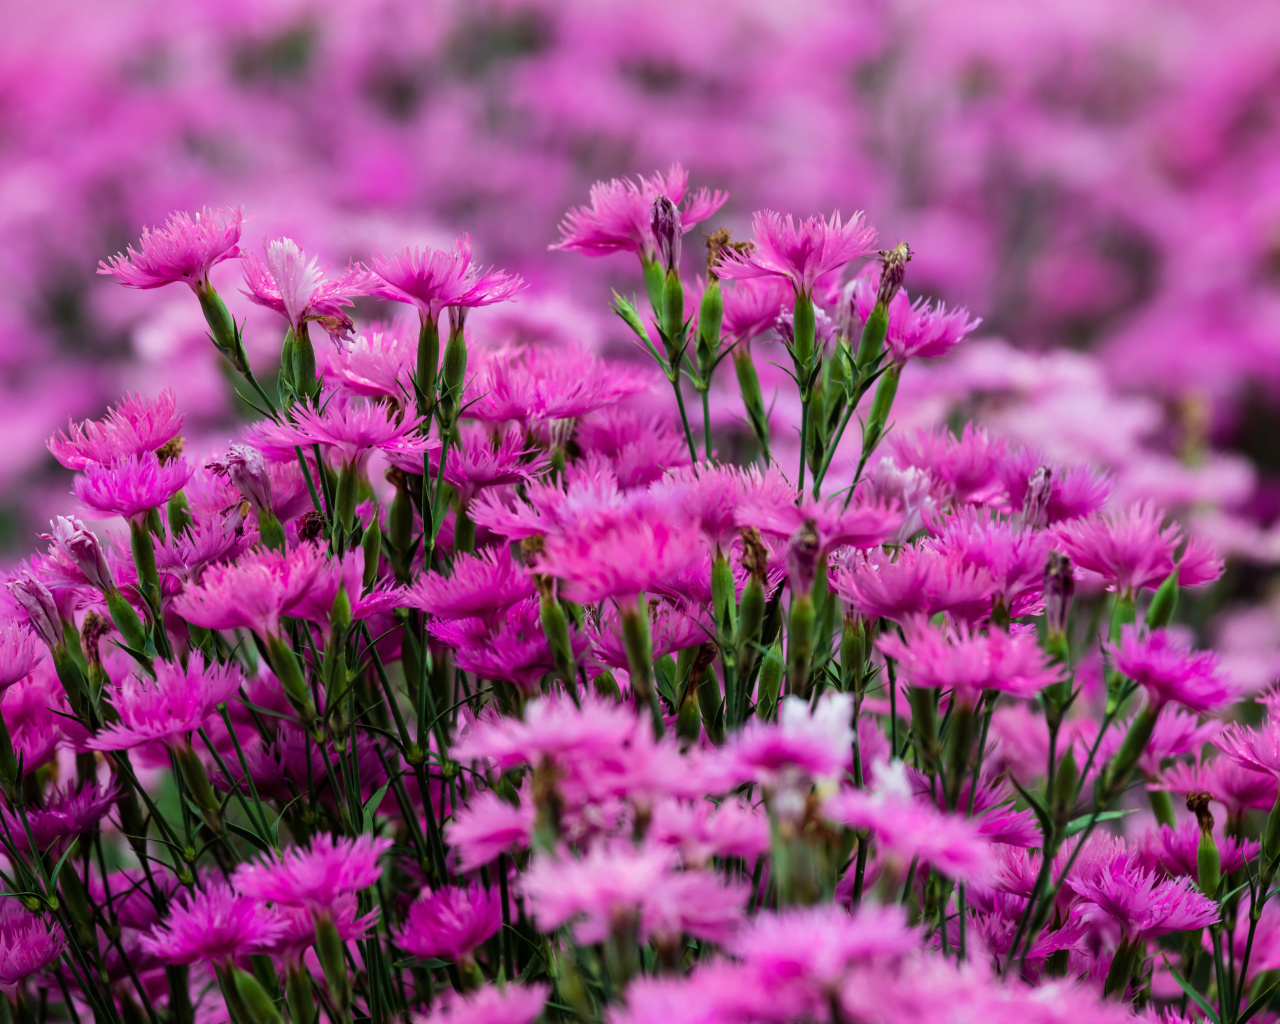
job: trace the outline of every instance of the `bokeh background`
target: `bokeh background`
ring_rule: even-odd
[[[410,243],[444,244],[468,230],[480,260],[523,273],[532,283],[521,314],[596,347],[626,344],[606,310],[609,284],[637,289],[635,268],[621,256],[597,261],[546,251],[561,216],[598,179],[685,164],[695,184],[727,188],[732,197],[717,221],[746,236],[751,211],[765,206],[799,214],[864,209],[887,243],[910,241],[909,290],[966,305],[985,320],[979,338],[949,360],[906,377],[900,415],[923,422],[972,416],[1061,458],[1099,460],[1116,474],[1118,499],[1159,499],[1232,555],[1232,575],[1211,612],[1220,645],[1249,672],[1276,668],[1280,617],[1270,605],[1280,530],[1280,7],[1268,0],[229,0],[48,0],[9,7],[0,50],[0,548],[12,558],[68,488],[43,444],[69,418],[98,414],[121,390],[174,388],[194,430],[226,430],[238,414],[227,379],[186,289],[137,294],[95,275],[96,264],[174,210],[233,204],[250,214],[245,245],[285,232],[335,266]],[[278,353],[279,325],[240,296],[233,262],[217,269],[214,280],[246,327],[255,362]]]

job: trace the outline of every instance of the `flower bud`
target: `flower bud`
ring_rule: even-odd
[[[362,584],[365,589],[369,588],[375,581],[381,555],[382,539],[382,532],[378,519],[377,509],[375,509],[373,519],[361,538],[361,546],[363,551],[364,561]]]
[[[96,536],[78,519],[59,516],[50,523],[52,533],[41,535],[43,539],[50,541],[75,562],[92,586],[102,591],[114,590],[114,584],[109,566]]]
[[[210,331],[210,337],[214,344],[241,374],[247,374],[249,370],[248,359],[239,330],[224,302],[210,283],[206,280],[193,286]]]
[[[12,597],[28,614],[32,628],[48,646],[55,648],[63,646],[64,637],[61,617],[52,594],[46,586],[27,571],[23,571],[7,584]]]
[[[416,361],[416,374],[414,383],[417,394],[417,405],[419,414],[425,416],[435,403],[436,381],[440,360],[440,345],[439,328],[435,319],[424,316],[421,318]]]
[[[720,346],[723,315],[723,296],[718,279],[713,278],[708,284],[703,294],[699,309],[697,353],[699,372],[704,382],[709,381]]]
[[[621,624],[632,688],[637,704],[648,704],[652,714],[655,736],[659,737],[666,731],[654,686],[652,641],[648,611],[641,598],[621,606]]]
[[[271,507],[271,484],[265,461],[260,451],[245,443],[233,442],[224,457],[207,462],[206,467],[218,475],[227,477],[235,488],[258,509]]]
[[[768,414],[763,398],[758,376],[749,347],[740,343],[732,352],[735,371],[748,421],[761,447],[762,453],[766,466],[770,460],[769,429]]]
[[[278,1010],[272,997],[254,975],[239,968],[233,968],[231,981],[239,998],[240,1008],[244,1014],[244,1024],[283,1024],[283,1019]]]
[[[651,226],[657,247],[657,255],[659,263],[667,274],[674,273],[678,275],[683,235],[679,211],[670,198],[664,195],[658,195],[653,201],[652,207]]]
[[[1172,572],[1162,583],[1153,597],[1148,610],[1146,621],[1149,628],[1154,629],[1162,628],[1168,625],[1172,618],[1177,606],[1179,590],[1179,569],[1176,565]]]
[[[1046,565],[1044,581],[1044,591],[1046,622],[1050,637],[1064,637],[1067,629],[1074,590],[1074,576],[1072,563],[1069,557],[1057,551],[1051,551]]]
[[[880,280],[876,298],[876,304],[887,307],[902,286],[905,276],[905,267],[913,255],[907,243],[900,243],[892,249],[880,251],[882,266]]]
[[[806,518],[789,540],[786,556],[789,579],[793,593],[807,595],[812,593],[821,550],[815,520]]]
[[[757,716],[765,720],[770,720],[776,717],[782,678],[785,666],[780,639],[775,641],[766,654],[759,673],[757,704]]]
[[[1052,474],[1048,467],[1041,466],[1032,473],[1020,515],[1021,526],[1034,529],[1042,529],[1048,525],[1048,505],[1053,493]]]

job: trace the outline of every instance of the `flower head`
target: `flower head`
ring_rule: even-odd
[[[1214,901],[1196,890],[1190,878],[1167,879],[1139,867],[1135,858],[1121,855],[1098,871],[1069,876],[1067,882],[1084,900],[1081,912],[1085,919],[1124,940],[1154,938],[1173,932],[1205,927],[1218,921],[1219,909]]]
[[[465,887],[445,886],[433,892],[425,892],[410,906],[404,925],[396,937],[397,944],[404,950],[421,959],[440,957],[456,962],[469,958],[479,946],[499,931],[503,918],[501,905],[497,896],[476,884]]]
[[[1212,711],[1233,699],[1239,691],[1220,671],[1217,656],[1212,652],[1194,652],[1167,630],[1159,629],[1144,633],[1135,625],[1125,625],[1118,644],[1105,646],[1117,671],[1142,686],[1151,704],[1158,709],[1171,701],[1199,713]]]
[[[852,761],[852,696],[844,693],[827,693],[811,713],[806,701],[793,697],[786,698],[780,707],[777,723],[752,722],[725,748],[722,762],[725,775],[736,782],[754,781],[768,789],[789,784],[796,775],[814,782],[834,782]]]
[[[495,859],[503,852],[527,848],[532,840],[535,817],[534,806],[525,800],[515,806],[498,796],[495,792],[486,790],[473,794],[466,804],[455,812],[445,830],[449,847],[458,854],[460,870],[470,872]]]
[[[971,617],[981,618],[990,612],[991,578],[976,566],[966,565],[954,554],[918,547],[904,547],[892,561],[885,555],[854,552],[839,564],[832,579],[832,588],[850,604],[851,609],[869,618],[884,617],[900,623],[915,617],[930,617],[942,611],[977,613]]]
[[[979,503],[987,501],[997,493],[1000,487],[997,470],[1004,453],[1004,441],[991,438],[983,427],[968,423],[958,437],[945,427],[935,431],[921,430],[912,435],[900,434],[889,439],[888,447],[898,467],[915,467],[928,472],[935,482],[935,496],[941,500]]]
[[[186,894],[181,901],[171,907],[164,924],[141,938],[142,949],[166,962],[179,964],[203,961],[220,966],[269,949],[283,932],[284,926],[275,913],[259,902],[235,893],[223,883],[212,882],[205,889]]]
[[[369,287],[370,293],[389,300],[409,303],[417,307],[423,320],[434,323],[445,308],[471,308],[509,300],[525,286],[522,278],[502,271],[484,270],[471,264],[471,243],[469,235],[463,234],[456,242],[453,250],[407,248],[390,256],[376,255],[370,264],[374,278]]]
[[[893,363],[902,364],[912,358],[933,358],[950,352],[981,324],[981,319],[971,317],[967,309],[960,307],[950,310],[943,304],[934,305],[921,297],[911,303],[905,290],[898,290],[889,302],[885,341],[888,357]],[[849,311],[858,324],[865,324],[876,304],[879,285],[878,274],[859,274],[849,285],[845,300],[849,305]]]
[[[1040,527],[1095,513],[1104,505],[1112,490],[1112,483],[1109,477],[1095,467],[1084,465],[1057,466],[1034,448],[1020,448],[1007,452],[997,466],[997,473],[1006,490],[1011,511],[1024,513],[1024,526]],[[1032,478],[1042,469],[1048,472],[1049,494],[1041,509],[1039,521],[1028,520],[1025,513]]]
[[[302,543],[285,552],[256,550],[243,554],[234,562],[209,565],[197,585],[189,585],[173,601],[172,608],[175,613],[193,624],[212,629],[250,628],[263,637],[280,635],[282,616],[293,615],[326,568],[325,556],[316,545]]]
[[[207,208],[193,217],[185,212],[172,212],[162,228],[144,228],[138,252],[129,246],[126,253],[121,253],[100,264],[98,273],[115,276],[126,287],[149,289],[180,281],[188,283],[193,289],[208,282],[208,274],[213,265],[240,255],[239,243],[243,214],[239,209],[212,210]]]
[[[10,686],[27,676],[44,659],[45,649],[31,629],[16,620],[0,621],[0,695]]]
[[[260,509],[271,509],[271,480],[267,465],[261,453],[254,447],[238,442],[232,442],[225,456],[207,463],[206,467],[220,476],[226,476],[238,491]]]
[[[723,302],[722,337],[726,343],[735,342],[745,344],[773,329],[794,294],[785,282],[777,278],[746,278],[722,288]]]
[[[165,388],[153,402],[141,395],[126,394],[101,420],[70,424],[66,434],[60,433],[49,440],[48,449],[65,468],[81,471],[93,465],[108,465],[121,459],[157,450],[176,436],[181,429],[186,415],[176,410],[176,400],[173,391]]]
[[[50,522],[51,534],[42,535],[42,539],[51,541],[59,551],[73,562],[91,585],[104,592],[114,588],[111,571],[106,557],[96,536],[78,519],[59,516]]]
[[[1214,741],[1226,756],[1245,768],[1257,772],[1267,773],[1280,780],[1280,721],[1269,719],[1256,729],[1232,722]]]
[[[332,357],[331,373],[344,389],[352,394],[371,398],[386,397],[403,406],[413,398],[412,377],[415,371],[418,342],[416,335],[394,324],[384,322],[355,337]]]
[[[63,643],[64,635],[61,615],[54,596],[45,585],[28,571],[24,570],[6,582],[6,586],[14,602],[27,613],[29,625],[45,644],[51,647],[59,646]]]
[[[7,824],[11,840],[17,848],[45,854],[66,839],[96,830],[119,796],[119,792],[114,784],[100,788],[96,783],[89,783],[77,789],[66,787],[53,787],[45,796],[43,806],[27,808],[24,813],[25,819],[7,809],[0,809]],[[30,843],[26,830],[30,829]]]
[[[185,671],[180,665],[163,661],[156,664],[154,681],[133,677],[122,685],[112,697],[120,720],[103,729],[86,744],[91,750],[126,750],[152,741],[187,743],[191,733],[199,729],[214,712],[216,705],[225,701],[238,690],[244,679],[239,671],[227,666],[202,666],[198,657],[192,657]]]
[[[0,991],[13,998],[26,979],[50,966],[61,956],[65,943],[59,930],[53,929],[38,917],[24,909],[17,899],[4,898],[0,905]]]
[[[455,998],[428,1015],[416,1018],[417,1024],[532,1024],[540,1015],[550,992],[549,985],[536,983],[531,985],[508,984],[504,989],[488,985],[468,995]]]
[[[315,256],[308,262],[305,255],[291,238],[279,238],[264,242],[265,261],[248,252],[243,255],[245,281],[248,287],[242,291],[255,303],[272,309],[286,318],[297,334],[307,322],[319,322],[332,337],[343,337],[351,332],[353,323],[343,307],[350,306],[352,296],[364,293],[369,275],[362,268],[352,265],[341,278],[326,280]]]
[[[90,464],[73,482],[73,492],[85,506],[104,517],[118,515],[130,520],[137,519],[162,506],[188,483],[195,468],[183,457],[162,461],[153,451],[125,457],[108,466]]]
[[[774,211],[761,211],[753,215],[754,248],[742,253],[726,248],[714,270],[722,278],[778,277],[789,280],[798,294],[811,295],[819,277],[871,252],[875,238],[875,229],[867,225],[861,211],[845,222],[837,212],[830,219],[815,216],[796,224],[791,214],[784,218]]]
[[[478,617],[494,620],[510,606],[534,594],[533,582],[527,570],[515,561],[508,550],[490,548],[473,555],[460,555],[454,562],[451,575],[445,576],[433,573],[422,573],[407,595],[408,604],[438,618],[451,619]]]
[[[622,179],[594,183],[590,191],[590,204],[569,210],[560,226],[561,240],[548,248],[555,250],[577,251],[596,257],[620,251],[634,252],[650,263],[657,258],[658,246],[653,227],[654,200],[661,195],[678,208],[680,235],[687,234],[700,222],[715,213],[727,201],[728,193],[701,188],[692,193],[688,192],[688,173],[680,164],[673,164],[665,174],[658,172],[648,178]]]
[[[316,444],[335,453],[345,465],[362,468],[372,452],[377,450],[415,459],[420,473],[422,456],[440,445],[438,441],[428,439],[418,431],[422,424],[421,417],[405,416],[379,403],[351,400],[344,395],[337,395],[320,410],[300,404],[292,408],[293,423],[262,422],[247,430],[248,441],[270,458],[280,461],[290,461],[296,458],[295,447]]]
[[[241,894],[260,900],[310,909],[313,913],[324,913],[342,896],[356,893],[373,885],[382,876],[378,860],[392,845],[392,840],[363,834],[352,839],[336,839],[327,833],[314,836],[309,849],[293,847],[285,851],[280,862],[262,861],[240,865],[232,881]]]
[[[461,670],[475,673],[479,678],[510,682],[527,695],[537,692],[543,677],[557,666],[540,619],[538,599],[530,597],[516,602],[503,612],[499,610],[486,618],[449,619],[430,623],[427,628],[437,642],[454,650],[454,662]],[[588,641],[582,632],[570,626],[570,643],[575,659],[586,652]],[[419,585],[428,577],[419,578]]]

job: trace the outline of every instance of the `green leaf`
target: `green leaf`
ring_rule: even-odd
[[[1088,814],[1072,820],[1066,825],[1063,834],[1063,838],[1068,838],[1077,834],[1084,830],[1088,825],[1093,816]],[[1097,815],[1097,821],[1101,822],[1119,819],[1131,813],[1135,813],[1137,808],[1102,812]]]
[[[247,841],[261,851],[266,852],[271,849],[270,845],[266,842],[253,831],[232,822],[224,822],[225,827],[230,831]]]
[[[385,795],[390,783],[389,782],[382,785],[363,805],[363,831],[370,834],[373,830],[373,823],[374,813]]]
[[[73,839],[58,861],[50,875],[50,887],[56,889],[59,876],[68,858],[78,844],[78,840]]]
[[[1221,1024],[1218,1015],[1204,998],[1182,975],[1169,961],[1167,956],[1163,956],[1164,962],[1179,985],[1183,990],[1202,1010],[1213,1024]]]
[[[1238,1019],[1236,1024],[1244,1024],[1261,1009],[1265,1007],[1280,986],[1280,977],[1270,984],[1257,995]]]

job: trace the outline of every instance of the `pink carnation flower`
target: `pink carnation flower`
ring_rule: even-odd
[[[389,300],[408,303],[417,307],[423,322],[435,323],[445,307],[470,308],[509,300],[525,286],[522,277],[501,271],[485,270],[471,264],[471,239],[464,233],[456,242],[453,250],[407,248],[390,256],[377,253],[370,264],[375,279],[370,282],[369,293]]]
[[[715,269],[718,276],[729,279],[764,277],[777,277],[789,280],[797,294],[811,295],[818,278],[872,251],[876,233],[866,222],[862,212],[855,213],[846,223],[837,212],[829,219],[815,216],[796,224],[791,214],[784,218],[774,211],[760,211],[753,215],[754,248],[742,254],[729,248],[723,252]]]
[[[454,649],[454,664],[463,671],[472,672],[482,678],[510,682],[527,695],[536,693],[544,676],[555,668],[555,662],[540,619],[538,599],[530,598],[518,602],[496,616],[496,622],[483,619],[461,619],[432,622],[427,627],[436,642]],[[582,633],[570,624],[570,643],[576,659],[587,651],[588,641]]]
[[[152,741],[189,746],[191,733],[201,728],[206,719],[215,713],[216,704],[227,701],[239,688],[244,679],[238,670],[227,666],[201,666],[202,658],[193,656],[186,669],[172,662],[157,662],[155,681],[134,677],[124,683],[111,697],[120,720],[104,728],[86,744],[90,749],[109,751],[130,749]]]
[[[16,848],[26,851],[33,849],[42,855],[55,848],[61,849],[63,840],[97,830],[108,812],[118,799],[119,792],[114,783],[100,788],[95,782],[77,788],[53,786],[44,796],[44,804],[39,807],[30,807],[25,810],[25,825],[22,817],[6,808],[0,808],[8,828],[8,834]],[[30,842],[26,833],[30,828]]]
[[[613,752],[627,743],[636,730],[638,721],[634,710],[611,702],[587,697],[577,706],[565,698],[542,698],[530,702],[525,708],[523,720],[505,717],[480,720],[471,730],[460,737],[453,753],[461,761],[492,757],[500,771],[524,764],[538,764],[545,756],[565,768],[579,761],[597,759]]]
[[[417,337],[398,325],[386,323],[372,327],[338,350],[331,358],[330,375],[350,394],[373,398],[389,398],[402,407],[412,403],[415,394],[411,382],[416,369]]]
[[[131,520],[139,520],[152,510],[162,506],[185,486],[195,469],[183,456],[162,462],[153,451],[141,454],[124,457],[108,466],[92,464],[74,479],[73,492],[85,506],[104,517],[118,515]]]
[[[521,985],[510,983],[503,988],[488,985],[468,995],[455,997],[429,1014],[415,1018],[415,1024],[532,1024],[540,1015],[550,992],[550,986],[543,984]]]
[[[550,465],[549,455],[530,444],[517,430],[508,430],[495,442],[486,430],[464,429],[461,433],[460,444],[450,450],[445,461],[445,480],[454,488],[465,508],[481,488],[526,483],[546,472]],[[439,471],[440,454],[437,450],[430,459],[433,475]],[[412,471],[421,473],[421,462]]]
[[[506,609],[535,593],[533,582],[529,572],[515,560],[506,548],[496,549],[490,548],[473,555],[460,555],[455,559],[449,576],[432,573],[422,573],[406,594],[405,601],[410,606],[441,619],[482,618],[493,624]]]
[[[934,537],[925,544],[945,553],[957,555],[963,564],[976,568],[991,580],[994,595],[1012,618],[1032,613],[1039,604],[1043,589],[1045,568],[1052,545],[1051,539],[1042,531],[1018,528],[1014,523],[972,506],[963,506],[947,517],[930,514],[924,518]]]
[[[1144,633],[1138,626],[1131,624],[1123,627],[1119,644],[1103,644],[1116,670],[1142,687],[1150,703],[1157,709],[1172,701],[1200,714],[1213,711],[1236,697],[1239,690],[1220,671],[1217,656],[1212,652],[1194,652],[1167,630],[1159,629]]]
[[[689,233],[698,223],[714,214],[727,201],[728,193],[702,188],[688,194],[688,173],[680,164],[673,164],[665,175],[660,172],[633,181],[625,178],[596,182],[590,190],[590,204],[569,210],[560,226],[562,238],[549,249],[576,251],[595,257],[621,251],[636,252],[646,263],[656,259],[657,245],[652,226],[654,198],[665,195],[678,209],[680,235]]]
[[[45,657],[45,648],[29,627],[15,620],[0,621],[0,693],[30,674]]]
[[[755,338],[773,329],[794,294],[783,280],[768,278],[747,278],[722,287],[723,304],[722,337],[726,343],[748,344]]]
[[[1156,782],[1150,784],[1148,788],[1167,790],[1185,797],[1192,792],[1206,792],[1226,809],[1229,823],[1236,826],[1248,811],[1270,809],[1276,802],[1278,785],[1276,775],[1251,769],[1230,756],[1221,756],[1208,761],[1176,762],[1163,771]],[[1214,738],[1215,743],[1222,744],[1222,733]]]
[[[662,801],[654,806],[648,834],[653,841],[674,847],[680,852],[683,863],[690,866],[703,866],[711,862],[712,857],[740,857],[750,863],[770,849],[770,832],[768,818],[762,809],[756,809],[741,800],[729,798],[717,805],[708,799],[698,799],[688,802],[671,799]]]
[[[254,303],[272,309],[287,319],[296,334],[301,334],[305,323],[318,322],[333,337],[343,337],[351,332],[353,323],[343,307],[352,305],[351,296],[364,294],[369,275],[359,266],[351,266],[341,278],[326,280],[315,256],[308,262],[305,255],[292,239],[282,237],[264,242],[265,262],[248,252],[243,255],[244,275],[247,288],[242,291]]]
[[[461,871],[469,872],[496,859],[501,853],[525,849],[531,844],[536,813],[531,803],[524,801],[514,806],[490,790],[472,793],[472,797],[456,811],[446,828],[446,836],[450,849],[457,853]]]
[[[1135,862],[1144,869],[1155,872],[1163,871],[1174,876],[1186,876],[1199,883],[1197,858],[1202,831],[1195,820],[1187,819],[1174,829],[1164,825],[1148,829],[1137,841]],[[1221,873],[1225,876],[1242,868],[1247,860],[1251,860],[1259,853],[1260,843],[1239,837],[1218,835],[1216,841],[1220,856]]]
[[[1123,510],[1099,514],[1058,524],[1053,530],[1056,541],[1078,566],[1100,574],[1121,593],[1130,595],[1138,589],[1159,587],[1177,565],[1179,583],[1183,586],[1193,586],[1217,579],[1223,571],[1222,563],[1207,543],[1198,538],[1189,539],[1180,557],[1175,560],[1175,555],[1184,538],[1178,525],[1163,526],[1164,514],[1150,503],[1142,502]]]
[[[852,698],[851,694],[827,692],[811,712],[807,702],[795,697],[788,697],[782,702],[776,723],[752,721],[725,747],[722,757],[722,772],[735,783],[753,781],[769,790],[792,785],[797,776],[813,782],[833,782],[852,762]]]
[[[354,838],[336,838],[325,832],[312,837],[310,848],[292,847],[284,852],[279,863],[272,861],[261,861],[240,865],[232,879],[237,892],[254,899],[309,909],[316,914],[324,914],[342,897],[369,888],[382,876],[378,860],[392,845],[392,840],[363,834]]]
[[[275,913],[256,901],[234,893],[224,883],[212,882],[205,889],[186,894],[180,902],[172,905],[164,925],[141,938],[142,949],[168,963],[180,964],[201,961],[221,966],[246,959],[250,954],[268,950],[283,933],[284,926]]]
[[[438,441],[428,439],[419,432],[424,422],[420,417],[406,416],[379,403],[351,400],[341,395],[332,399],[320,411],[299,403],[291,411],[293,423],[260,422],[246,431],[248,441],[274,460],[287,462],[296,459],[295,447],[301,446],[308,450],[314,443],[335,453],[344,465],[361,471],[374,450],[415,459],[417,470],[421,472],[422,456],[440,445]]]
[[[763,474],[753,474],[744,490],[736,516],[738,526],[756,526],[764,533],[781,538],[791,538],[802,525],[811,527],[817,532],[819,549],[824,553],[841,546],[868,548],[881,544],[899,529],[903,517],[899,510],[883,504],[854,504],[844,509],[844,497],[834,496],[823,501],[804,498],[797,504],[794,488],[783,479],[775,468]]]
[[[1036,449],[1023,447],[1007,452],[997,466],[997,473],[1007,492],[1009,509],[1016,513],[1025,508],[1032,478],[1041,468],[1048,470],[1050,493],[1043,506],[1043,522],[1025,522],[1027,526],[1040,527],[1095,513],[1104,505],[1112,490],[1112,480],[1097,467],[1087,465],[1057,466]]]
[[[968,310],[960,307],[950,310],[943,303],[935,307],[925,299],[910,300],[905,289],[899,289],[889,304],[885,342],[889,360],[901,366],[912,358],[934,358],[950,352],[982,323],[981,318],[971,318]],[[874,271],[858,275],[849,284],[845,299],[859,325],[865,324],[875,306],[879,284],[879,274]]]
[[[502,908],[498,896],[473,883],[465,888],[446,886],[434,892],[424,892],[409,908],[405,923],[394,939],[399,947],[420,959],[439,957],[456,962],[470,959],[477,948],[499,931],[503,924]]]
[[[1117,941],[1132,941],[1157,937],[1174,932],[1202,928],[1217,922],[1219,915],[1218,905],[1211,899],[1196,890],[1190,878],[1167,879],[1138,867],[1133,857],[1118,857],[1099,871],[1067,878],[1067,882],[1084,900],[1080,912],[1085,920],[1110,933]]]
[[[14,1000],[26,979],[42,971],[56,962],[65,948],[65,942],[59,930],[53,929],[38,916],[25,910],[16,899],[5,897],[0,904],[0,992]]]
[[[172,212],[162,228],[152,229],[144,227],[139,252],[129,246],[126,253],[120,253],[99,265],[98,273],[115,276],[124,286],[148,290],[179,281],[188,283],[193,289],[208,282],[208,274],[213,265],[240,255],[239,243],[243,214],[239,209],[212,210],[206,208],[194,217],[184,212]]]
[[[173,391],[165,388],[153,402],[141,395],[126,394],[101,420],[70,424],[66,434],[60,433],[48,441],[48,448],[57,460],[68,469],[83,471],[94,465],[109,465],[121,459],[154,451],[175,437],[182,428],[185,414],[178,412]]]
[[[838,565],[831,581],[832,589],[846,600],[854,611],[869,618],[884,617],[900,623],[916,617],[930,617],[942,611],[950,611],[968,618],[983,619],[991,610],[992,580],[986,572],[963,562],[954,554],[946,554],[926,548],[904,547],[893,561],[885,554],[864,555],[855,551]]]
[[[250,551],[231,563],[209,565],[197,586],[188,586],[172,603],[173,612],[191,623],[212,629],[249,628],[263,637],[281,635],[281,618],[294,614],[326,568],[326,558],[317,545],[303,543],[285,553],[265,550]]]
[[[1213,740],[1226,756],[1245,768],[1257,772],[1267,773],[1280,780],[1280,722],[1270,718],[1255,729],[1238,723],[1232,723]]]
[[[886,445],[898,467],[915,467],[927,472],[936,481],[936,497],[960,503],[984,503],[999,493],[1001,486],[997,471],[1004,457],[1004,441],[990,438],[985,428],[968,423],[958,437],[945,427],[934,431],[920,430],[913,434],[892,434]]]

